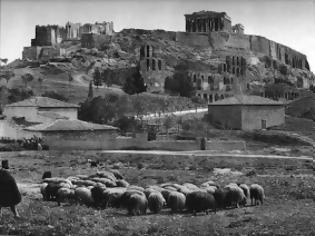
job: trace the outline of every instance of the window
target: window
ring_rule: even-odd
[[[145,56],[149,57],[150,55],[150,47],[151,46],[147,45],[147,55]]]
[[[197,79],[197,77],[195,73],[193,76],[193,82],[196,83]]]

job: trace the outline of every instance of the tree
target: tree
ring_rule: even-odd
[[[125,134],[127,132],[132,132],[140,129],[140,126],[137,121],[134,117],[129,117],[123,116],[118,119],[118,120],[114,122],[114,126],[118,127],[123,134]]]
[[[105,69],[107,70],[103,70],[102,74],[102,78],[103,82],[108,86],[106,87],[111,87],[113,82],[112,79],[112,71],[109,69]]]
[[[102,80],[101,73],[99,69],[100,68],[96,68],[93,75],[93,81],[94,85],[98,88],[100,86],[102,86]]]
[[[138,94],[146,91],[146,86],[145,86],[143,78],[140,73],[139,69],[134,73],[133,72],[132,76],[127,78],[123,86],[123,90],[128,94],[130,95],[134,94]]]
[[[165,89],[175,93],[177,93],[181,96],[186,97],[191,97],[194,93],[194,89],[193,84],[191,80],[188,76],[186,71],[176,71],[173,76],[173,78],[166,78],[165,83]]]
[[[168,132],[171,127],[172,127],[173,123],[173,118],[171,116],[167,116],[164,121],[163,124],[163,125],[165,128],[167,132],[167,136],[168,134]]]
[[[143,113],[145,109],[145,100],[142,98],[138,96],[134,98],[133,103],[133,108],[136,112],[137,117],[139,117],[139,115]]]
[[[6,65],[8,61],[8,59],[6,58],[1,59],[0,57],[0,61]]]
[[[33,91],[31,90],[27,90],[23,89],[13,88],[14,89],[10,89],[9,92],[8,99],[9,103],[12,103],[24,100],[34,95]]]
[[[26,88],[28,86],[26,85],[34,79],[34,78],[32,74],[28,73],[27,73],[23,75],[22,74],[21,78],[25,85]]]
[[[7,70],[3,71],[0,75],[0,78],[4,78],[6,80],[7,84],[11,78],[15,76],[14,72],[11,70]]]
[[[93,97],[93,88],[92,81],[90,81],[89,85],[88,98],[88,99],[92,99]]]

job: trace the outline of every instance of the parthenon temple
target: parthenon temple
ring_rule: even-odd
[[[185,15],[186,19],[186,32],[201,32],[222,31],[226,31],[231,32],[231,18],[224,12],[202,11],[198,12],[195,12],[191,14],[187,14]]]

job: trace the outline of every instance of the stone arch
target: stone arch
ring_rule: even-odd
[[[211,93],[209,96],[209,102],[213,102],[213,95]]]
[[[161,70],[162,68],[162,62],[159,58],[158,63],[158,70]]]
[[[146,47],[142,46],[140,48],[140,56],[141,58],[145,57],[145,48]]]
[[[146,45],[146,56],[149,57],[150,57],[150,45]]]
[[[201,90],[201,79],[198,79],[197,82],[197,90]]]
[[[154,59],[152,59],[152,70],[154,70],[155,72],[156,68],[156,60]]]
[[[194,72],[193,77],[193,82],[196,83],[197,81],[197,76]]]
[[[230,84],[230,82],[229,78],[225,77],[224,77],[223,81],[225,85],[228,84]]]
[[[215,101],[219,100],[219,95],[217,94],[216,93],[214,99]]]
[[[220,97],[221,100],[224,99],[224,95],[222,93]]]
[[[148,59],[146,60],[147,70],[150,70],[150,60]]]

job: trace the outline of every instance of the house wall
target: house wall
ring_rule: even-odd
[[[42,132],[42,136],[45,143],[47,143],[50,149],[112,149],[112,145],[114,141],[117,136],[117,131],[105,130],[107,131],[84,131],[52,132]]]
[[[5,119],[6,120],[0,120],[0,138],[8,138],[18,140],[16,139],[30,138],[34,136],[36,134],[37,136],[42,134],[38,133],[36,133],[23,130],[23,127],[21,126],[14,125],[13,123]]]
[[[284,106],[243,106],[242,109],[242,129],[245,130],[261,129],[262,127],[262,120],[266,120],[266,123],[267,127],[275,126],[279,125],[284,124],[285,120],[285,110]]]
[[[211,106],[211,104],[208,108],[209,121],[213,124],[223,128],[232,129],[241,129],[241,111],[239,106],[227,106],[229,105],[221,106]]]

